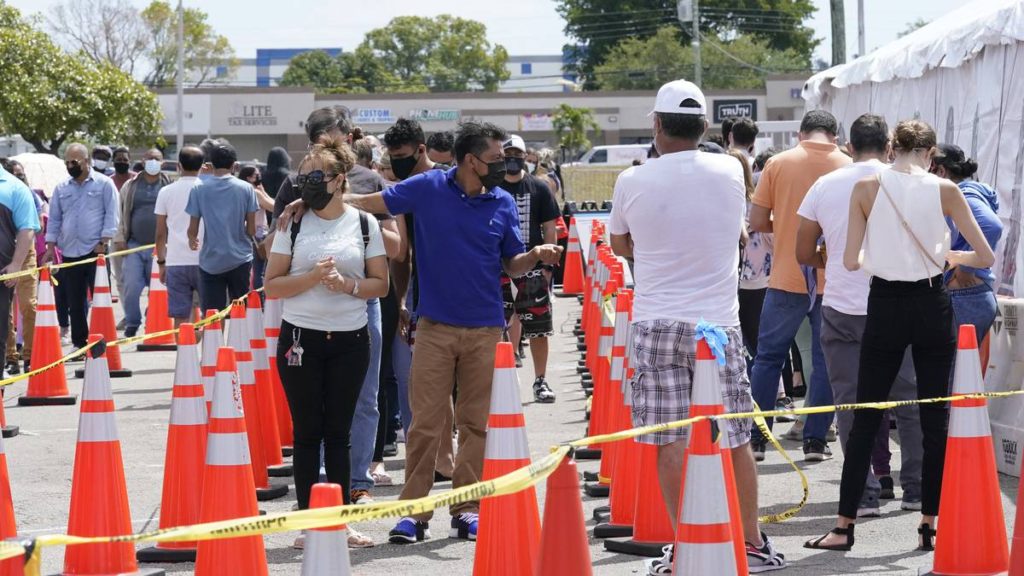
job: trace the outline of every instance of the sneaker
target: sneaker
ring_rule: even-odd
[[[121,331],[125,330],[126,324],[126,319],[122,319],[117,323],[116,328],[116,330]]]
[[[837,428],[835,423],[832,423],[829,428],[826,435],[826,442],[837,442]]]
[[[417,521],[408,517],[401,519],[397,525],[389,533],[389,542],[397,544],[417,543],[431,538],[428,522]]]
[[[355,530],[352,526],[347,526],[347,543],[349,549],[357,549],[374,547],[375,545],[374,541],[369,537]]]
[[[21,367],[19,362],[15,359],[7,361],[6,368],[7,373],[13,375],[17,375],[21,373]]]
[[[880,499],[887,500],[891,500],[895,498],[894,489],[894,482],[891,476],[882,476],[878,478],[881,488],[879,496]]]
[[[555,395],[543,376],[537,378],[533,384],[533,389],[535,401],[539,403],[555,403]]]
[[[397,456],[398,450],[396,443],[386,443],[382,451],[382,455],[385,457],[392,457]]]
[[[764,544],[759,548],[750,543],[746,543],[746,552],[748,564],[748,571],[751,573],[758,573],[782,569],[786,567],[785,557],[782,553],[777,552],[767,536],[761,531],[761,536]]]
[[[766,447],[766,441],[762,440],[751,440],[751,446],[755,461],[760,462],[764,461],[765,457]]]
[[[523,358],[521,354],[517,353],[515,355],[515,362],[516,368],[521,368],[523,365]]]
[[[922,508],[922,499],[920,489],[919,487],[912,487],[904,486],[901,505],[901,510],[912,511],[920,511]]]
[[[832,452],[825,441],[811,438],[804,441],[804,460],[808,462],[821,462],[832,458]]]
[[[880,509],[879,507],[875,506],[866,505],[862,503],[858,508],[857,513],[857,518],[877,518],[881,516]]]
[[[792,441],[803,441],[804,421],[802,420],[797,420],[786,433],[780,435],[779,438]]]
[[[292,546],[294,549],[303,550],[304,548],[305,536],[304,535],[297,537],[294,541]]]
[[[671,575],[673,567],[673,559],[674,545],[667,545],[662,548],[663,554],[661,558],[650,559],[645,561],[648,576],[654,576]]]
[[[71,344],[70,328],[66,327],[62,327],[60,330],[60,336],[62,345],[66,345]]]
[[[371,475],[374,481],[375,486],[382,486],[384,487],[393,486],[394,484],[393,478],[385,471],[378,471],[380,472],[375,472]]]
[[[362,489],[354,489],[350,491],[350,500],[352,504],[359,505],[366,505],[374,503],[374,500],[368,490]]]
[[[479,515],[476,513],[466,513],[462,513],[452,517],[449,538],[465,539],[475,541],[477,537],[477,532]]]
[[[124,331],[124,336],[127,338],[131,338],[136,336],[138,332],[138,327],[127,327]]]
[[[443,482],[448,482],[452,481],[452,478],[440,472],[435,470],[434,477],[434,483]]]
[[[794,404],[792,399],[786,396],[777,399],[775,407],[776,410],[790,410],[794,409]],[[794,416],[790,415],[781,415],[775,417],[775,420],[779,422],[790,422],[794,421]]]
[[[30,361],[31,360],[27,359],[23,361],[23,370],[26,374],[27,373],[31,371],[30,365]]]

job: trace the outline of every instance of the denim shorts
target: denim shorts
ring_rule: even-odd
[[[166,266],[166,286],[168,294],[168,312],[170,317],[180,319],[191,319],[194,307],[194,294],[198,294],[199,288],[199,266]]]

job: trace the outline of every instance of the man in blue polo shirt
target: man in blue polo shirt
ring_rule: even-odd
[[[527,252],[520,235],[517,208],[510,194],[497,187],[504,181],[505,167],[502,143],[507,137],[502,129],[489,123],[466,122],[461,124],[455,139],[456,168],[447,171],[433,170],[414,176],[381,193],[362,196],[346,195],[347,202],[369,213],[414,214],[418,274],[419,316],[409,391],[413,420],[407,440],[406,482],[400,499],[416,499],[427,495],[433,485],[435,461],[442,435],[452,433],[444,427],[445,412],[449,409],[455,378],[459,386],[454,419],[460,435],[452,487],[466,486],[481,480],[496,345],[501,339],[504,320],[500,275],[503,270],[512,277],[523,275],[540,262],[557,263],[562,248],[554,245],[540,245]],[[476,538],[478,502],[468,502],[453,506],[450,536],[472,540]],[[429,513],[402,519],[389,536],[393,543],[417,542],[429,537]]]
[[[0,167],[0,274],[15,273],[21,271],[30,251],[34,246],[34,234],[41,229],[34,199],[35,194],[19,179]],[[0,337],[5,338],[10,328],[10,319],[9,312],[15,287],[18,282],[18,278],[0,283]]]

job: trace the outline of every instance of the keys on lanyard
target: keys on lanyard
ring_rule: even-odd
[[[304,351],[300,343],[301,333],[301,328],[293,328],[292,334],[293,344],[286,353],[287,363],[289,367],[302,367],[302,356]]]

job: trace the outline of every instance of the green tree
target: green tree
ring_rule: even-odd
[[[552,117],[552,126],[558,138],[559,146],[569,151],[574,158],[592,146],[588,136],[588,132],[593,132],[595,136],[600,134],[600,126],[594,118],[591,110],[587,108],[577,108],[565,103],[563,103],[553,110]]]
[[[433,91],[463,91],[479,87],[486,91],[495,91],[501,81],[508,78],[509,74],[505,67],[508,57],[507,51],[500,45],[492,45],[486,38],[486,27],[479,22],[446,15],[434,17],[402,16],[392,19],[387,26],[369,31],[359,48],[365,55],[378,60],[383,69],[391,71],[395,76],[397,88],[424,86]]]
[[[931,22],[923,17],[918,17],[917,19],[907,24],[902,31],[898,33],[898,38],[901,38],[929,24]]]
[[[38,151],[53,154],[69,139],[87,135],[100,141],[115,141],[141,145],[153,142],[160,129],[161,114],[156,96],[125,73],[105,62],[93,66],[85,55],[68,55],[52,42],[48,36],[24,20],[16,9],[0,2],[0,61],[5,63],[0,69],[0,82],[5,87],[0,92],[0,126],[6,134],[19,134]]]
[[[303,53],[292,59],[280,81],[281,86],[298,86],[311,87],[322,93],[356,93],[379,92],[424,92],[428,90],[424,84],[401,81],[385,67],[384,64],[370,54],[368,48],[361,46],[353,52],[346,52],[333,57],[320,50]]]
[[[656,89],[666,82],[680,78],[693,78],[694,58],[692,47],[683,43],[678,26],[669,25],[661,28],[654,35],[647,38],[628,38],[621,41],[609,51],[604,61],[595,68],[594,75],[598,87],[605,90],[623,90]],[[765,74],[804,71],[809,69],[803,57],[792,50],[779,51],[768,47],[763,41],[745,35],[738,36],[727,42],[707,39],[702,46],[703,87],[711,89],[755,89],[763,86]]]
[[[226,77],[230,78],[239,65],[227,37],[218,34],[207,21],[207,14],[198,8],[184,8],[184,43],[185,47],[184,64],[187,83],[197,87],[204,84],[215,83],[218,79],[217,69],[223,67],[227,69]],[[146,54],[150,62],[151,70],[144,79],[146,85],[152,87],[168,86],[175,82],[177,70],[177,13],[170,3],[164,0],[154,0],[140,14],[150,39]]]
[[[312,87],[320,91],[327,91],[341,85],[346,80],[338,60],[330,56],[327,52],[320,50],[313,50],[298,55],[291,59],[289,65],[278,83],[283,86],[295,86]]]
[[[677,0],[557,0],[557,10],[566,21],[565,32],[577,42],[567,47],[569,57],[574,61],[573,70],[585,77],[587,88],[597,88],[597,82],[592,73],[614,46],[624,39],[632,37],[641,39],[652,36],[663,26],[671,24],[678,26],[676,11]],[[804,21],[815,12],[812,0],[700,0],[700,32],[713,40],[726,41],[737,35],[746,35],[764,43],[773,50],[792,50],[809,64],[812,53],[819,41],[814,38],[814,30],[804,25]],[[688,26],[682,37],[688,45],[691,39]]]

